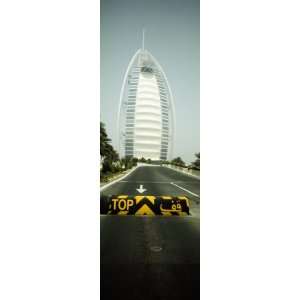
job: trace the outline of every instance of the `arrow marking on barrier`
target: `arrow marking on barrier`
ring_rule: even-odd
[[[143,186],[144,185],[139,185],[141,186],[137,189],[136,190],[140,193],[142,193],[146,191],[148,189],[144,189]]]

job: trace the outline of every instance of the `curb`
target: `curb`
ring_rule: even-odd
[[[113,180],[101,187],[100,185],[100,193],[105,189],[115,183],[116,183],[121,180],[128,176],[130,174],[139,167],[141,166],[136,166],[133,168],[127,173],[122,176],[119,177],[114,180]]]

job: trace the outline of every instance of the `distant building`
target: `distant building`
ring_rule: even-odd
[[[160,65],[152,55],[144,47],[137,51],[131,60],[126,71],[122,86],[120,97],[118,120],[119,132],[119,153],[123,156],[125,156],[155,160],[168,160],[172,158],[172,154],[174,138],[175,118],[174,107],[172,95],[166,76]]]

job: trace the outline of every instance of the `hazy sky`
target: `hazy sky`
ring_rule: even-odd
[[[174,97],[176,120],[176,137],[173,156],[181,156],[186,163],[193,161],[195,153],[200,151],[199,131],[200,103],[199,70],[200,64],[199,60],[200,32],[199,17],[200,13],[198,0],[101,0],[101,17],[100,22],[101,40],[101,93],[100,118],[106,125],[107,131],[115,148],[117,144],[117,116],[120,91],[124,74],[131,58],[138,48],[142,48],[142,28],[145,28],[145,47],[158,61],[166,73]]]

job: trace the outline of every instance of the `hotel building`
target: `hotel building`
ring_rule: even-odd
[[[163,70],[155,58],[144,47],[138,50],[132,58],[127,68],[122,85],[119,104],[118,120],[119,132],[119,153],[124,156],[149,159],[154,160],[170,160],[172,156],[175,128],[175,118],[173,98],[167,78]]]

